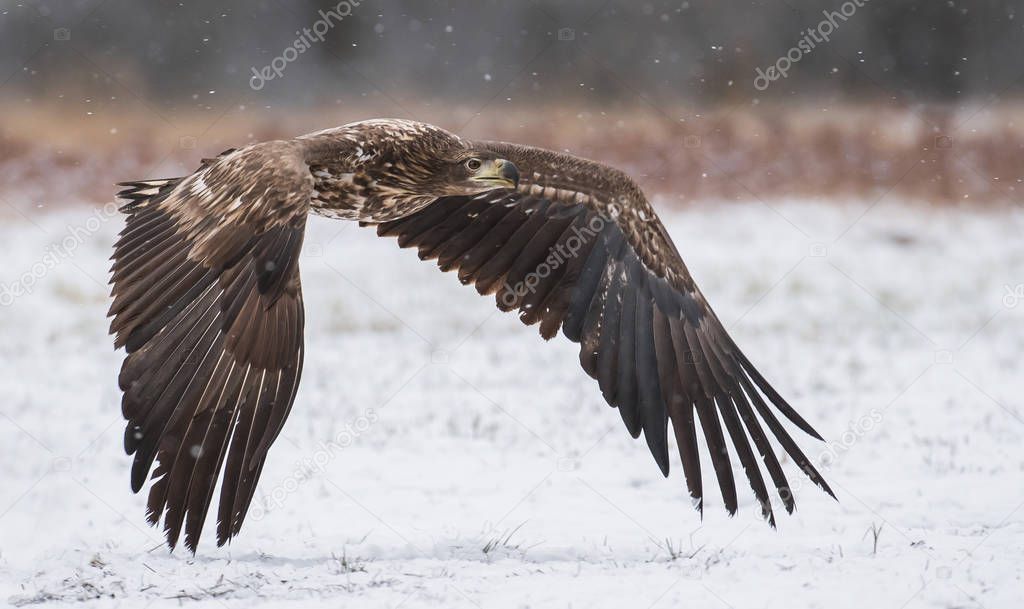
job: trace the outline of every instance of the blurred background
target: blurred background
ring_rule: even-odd
[[[8,188],[26,184],[50,205],[60,198],[52,180],[40,180],[40,167],[54,167],[91,198],[109,198],[111,178],[142,178],[162,164],[179,173],[193,169],[196,158],[253,140],[290,136],[369,117],[405,117],[432,122],[471,137],[506,139],[563,149],[616,164],[641,177],[644,188],[675,201],[833,195],[878,196],[890,192],[932,202],[1013,200],[1023,172],[1021,107],[1023,22],[1018,1],[734,2],[555,2],[422,2],[389,0],[218,2],[129,3],[122,0],[77,0],[57,2],[6,2],[0,14],[0,181]]]

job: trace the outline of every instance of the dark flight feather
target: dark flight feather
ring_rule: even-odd
[[[620,172],[564,154],[508,144],[477,144],[515,162],[521,174],[535,177],[533,182],[521,184],[519,189],[476,199],[487,204],[464,223],[452,221],[450,213],[463,213],[455,196],[443,198],[411,216],[376,226],[380,236],[397,236],[402,246],[441,242],[439,267],[457,272],[462,283],[474,283],[481,294],[496,292],[499,310],[517,310],[525,323],[540,323],[545,339],[561,328],[564,336],[580,344],[580,366],[597,381],[605,401],[618,408],[629,433],[637,438],[642,433],[662,473],[669,475],[667,426],[672,425],[688,490],[698,509],[702,509],[703,490],[695,423],[699,421],[727,511],[735,513],[738,503],[728,444],[732,444],[764,517],[774,526],[774,513],[757,457],[762,461],[787,511],[792,512],[794,497],[762,425],[766,426],[803,471],[829,494],[833,493],[771,411],[768,402],[811,436],[821,438],[766,381],[736,346],[701,295],[660,222],[632,181]],[[529,289],[522,289],[525,280],[548,262],[576,227],[580,248]],[[447,214],[438,221],[442,206]]]
[[[220,471],[225,471],[219,510],[218,545],[227,542],[241,527],[267,449],[292,403],[302,364],[302,302],[297,263],[307,211],[312,179],[303,163],[294,163],[291,181],[281,181],[290,150],[271,143],[224,156],[219,163],[207,162],[191,177],[168,182],[150,196],[136,196],[134,192],[152,192],[151,182],[129,183],[126,229],[115,247],[112,281],[111,331],[127,353],[118,382],[124,392],[121,408],[127,420],[124,449],[134,456],[130,485],[138,493],[156,461],[147,509],[151,524],[162,518],[168,543],[173,548],[184,531],[186,548],[195,551]],[[251,179],[248,187],[235,183]],[[216,226],[209,219],[223,218]]]

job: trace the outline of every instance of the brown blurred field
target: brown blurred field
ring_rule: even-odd
[[[67,100],[67,107],[30,101],[7,104],[0,130],[0,177],[2,192],[19,194],[0,199],[30,201],[37,207],[55,207],[71,202],[109,200],[118,181],[182,174],[191,170],[202,157],[251,142],[292,136],[371,117],[398,116],[431,122],[471,138],[507,140],[563,150],[615,165],[633,174],[649,194],[682,204],[700,199],[731,200],[794,198],[869,199],[892,196],[929,203],[993,203],[1015,201],[1024,170],[1024,103],[977,104],[971,107],[870,105],[735,106],[715,108],[635,106],[575,107],[568,104],[517,106],[495,103],[484,106],[431,104],[417,106],[414,114],[387,103],[340,103],[336,106],[285,110],[240,104],[168,112],[137,101]]]

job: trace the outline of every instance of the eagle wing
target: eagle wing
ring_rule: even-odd
[[[775,526],[767,488],[751,444],[756,449],[788,513],[794,508],[792,491],[762,423],[811,480],[834,497],[830,488],[780,422],[772,407],[816,439],[822,437],[779,395],[737,347],[693,281],[666,230],[638,188],[623,172],[572,156],[535,148],[499,143],[475,143],[515,163],[523,177],[517,190],[497,190],[477,196],[442,197],[417,213],[376,226],[379,236],[397,236],[400,247],[416,247],[422,260],[435,259],[443,271],[457,271],[461,283],[474,284],[481,295],[495,294],[498,309],[517,312],[525,324],[539,324],[541,336],[550,340],[560,329],[567,338],[580,344],[580,364],[597,381],[606,402],[617,409],[634,439],[642,433],[664,476],[669,472],[667,428],[671,420],[688,489],[698,509],[703,510],[703,492],[695,422],[699,420],[726,508],[733,515],[738,505],[727,440],[728,436],[765,517]]]
[[[128,421],[124,438],[126,453],[135,455],[131,475],[132,490],[139,492],[156,460],[147,508],[149,523],[155,525],[163,514],[167,541],[173,549],[184,525],[186,546],[194,553],[220,471],[225,468],[219,499],[217,537],[220,546],[240,531],[270,444],[275,440],[294,401],[303,362],[303,308],[298,261],[313,182],[308,168],[290,142],[269,142],[207,159],[196,173],[184,178],[123,184],[127,222],[114,249],[112,275],[111,333],[127,353],[119,376],[123,415]]]

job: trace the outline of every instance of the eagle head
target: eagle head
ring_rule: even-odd
[[[362,134],[364,152],[368,162],[363,167],[382,187],[405,191],[409,195],[437,197],[459,195],[473,195],[496,189],[515,188],[519,181],[519,171],[515,164],[490,150],[475,148],[472,144],[447,131],[428,124],[398,119],[378,119],[354,124]]]
[[[427,124],[400,119],[373,119],[350,124],[301,137],[305,141],[307,158],[329,158],[330,163],[309,162],[318,167],[325,165],[323,171],[314,170],[315,190],[324,202],[314,201],[314,207],[322,205],[364,221],[375,222],[390,220],[419,210],[438,198],[454,196],[471,196],[498,189],[515,189],[519,182],[519,170],[514,163],[491,150],[478,146],[447,131]]]
[[[447,195],[462,194],[475,194],[499,188],[517,188],[519,181],[519,171],[514,163],[488,150],[474,150],[471,146],[452,154],[439,156],[439,174],[445,175],[441,187]]]

